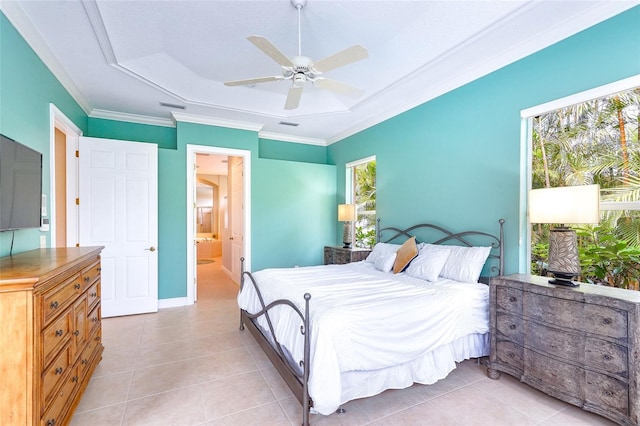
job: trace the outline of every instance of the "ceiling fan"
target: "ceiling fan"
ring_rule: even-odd
[[[242,80],[228,81],[223,84],[227,86],[238,86],[282,80],[291,80],[292,84],[289,89],[284,108],[289,110],[298,108],[304,86],[307,81],[311,82],[314,86],[341,94],[357,97],[363,94],[361,90],[335,80],[325,78],[322,73],[367,58],[368,54],[367,50],[359,45],[355,45],[315,62],[310,57],[302,56],[301,48],[300,13],[307,0],[290,0],[291,4],[298,10],[298,55],[290,58],[286,56],[266,38],[259,36],[249,36],[247,39],[271,58],[282,67],[282,75],[255,78]]]

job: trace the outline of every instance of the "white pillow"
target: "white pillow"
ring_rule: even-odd
[[[377,243],[374,247],[371,253],[367,256],[366,261],[371,263],[375,263],[375,261],[378,257],[390,254],[390,253],[394,253],[399,249],[401,245],[397,244],[383,243]]]
[[[420,249],[417,257],[412,260],[406,270],[407,275],[428,281],[437,281],[440,274],[450,254],[450,249],[446,247],[435,245],[430,245],[426,244]]]
[[[394,265],[397,254],[396,252],[381,255],[375,259],[374,264],[375,268],[381,271],[386,273],[390,272]]]
[[[462,282],[478,282],[479,277],[485,263],[491,251],[491,247],[475,247],[447,246],[451,252],[442,269],[440,276]]]

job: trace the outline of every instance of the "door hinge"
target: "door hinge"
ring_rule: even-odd
[[[79,150],[76,150],[75,153],[75,155],[78,159],[79,155]]]
[[[80,203],[79,198],[76,198],[75,201],[76,205],[79,205]]]

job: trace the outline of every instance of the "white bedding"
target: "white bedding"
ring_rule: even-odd
[[[304,312],[304,293],[310,293],[311,368],[309,382],[309,393],[314,402],[314,409],[321,414],[332,414],[342,403],[355,398],[372,395],[385,389],[410,386],[412,382],[431,383],[443,377],[455,367],[455,362],[470,356],[486,355],[488,351],[488,286],[476,283],[461,283],[446,279],[432,283],[400,274],[396,275],[380,272],[369,261],[346,264],[286,269],[267,269],[253,274],[259,286],[266,304],[278,299],[290,299]],[[271,315],[278,340],[286,346],[296,360],[303,359],[303,341],[300,335],[300,319],[287,307],[275,307]],[[260,305],[252,285],[247,280],[238,298],[239,307],[250,313],[259,312]],[[263,319],[259,325],[267,327]]]

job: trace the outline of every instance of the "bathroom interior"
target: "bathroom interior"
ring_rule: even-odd
[[[197,261],[198,265],[221,262],[224,251],[223,244],[228,227],[227,196],[227,169],[228,157],[220,155],[196,154],[196,161],[197,170],[196,177],[196,191],[195,224]]]

